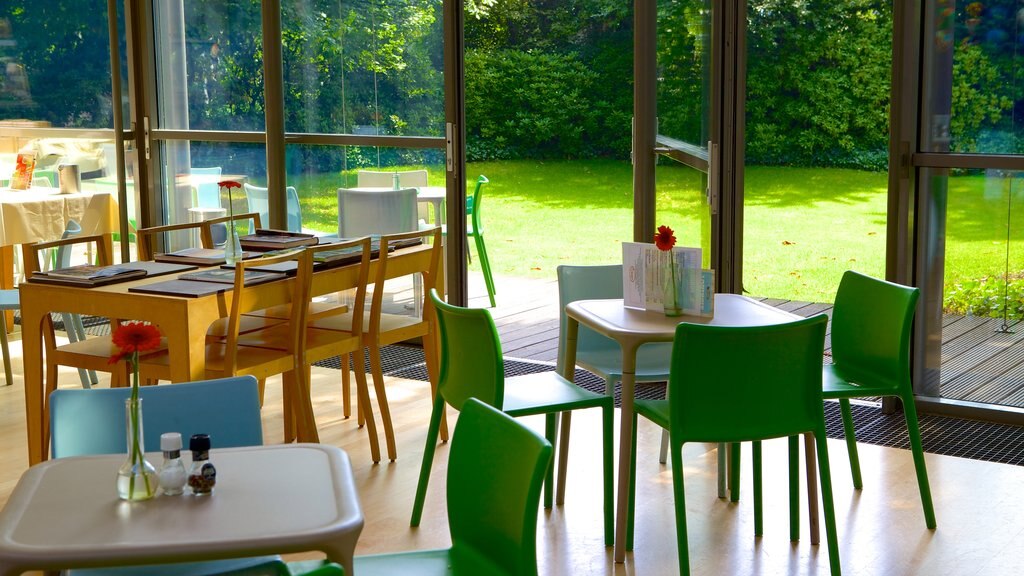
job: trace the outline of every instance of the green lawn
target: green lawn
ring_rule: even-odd
[[[746,172],[744,223],[744,288],[749,294],[815,301],[831,301],[843,270],[852,269],[879,276],[884,274],[887,181],[886,174],[839,169],[749,167]],[[621,242],[632,240],[632,167],[626,162],[600,160],[576,161],[528,161],[475,162],[467,167],[471,181],[480,173],[489,177],[482,208],[487,244],[495,274],[552,278],[559,263],[607,263],[621,261]],[[987,182],[982,176],[962,176],[949,179],[947,239],[947,284],[1003,274],[1006,256],[1007,193],[999,181]],[[675,228],[680,245],[700,246],[701,228],[707,225],[700,217],[704,191],[695,171],[663,160],[657,168],[658,222]],[[307,179],[301,187],[306,226],[326,231],[336,230],[336,188],[352,177],[348,175],[329,175],[314,183]],[[1011,272],[1022,269],[1024,241],[1020,235],[1010,242]],[[1024,206],[1014,206],[1012,231],[1024,227]],[[440,167],[428,167],[434,185],[444,185]],[[1014,187],[1014,202],[1024,200],[1024,190]],[[480,272],[475,258],[470,273]]]

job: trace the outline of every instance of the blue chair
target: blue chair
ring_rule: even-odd
[[[243,186],[250,212],[260,213],[261,221],[266,225],[270,222],[269,209],[268,189],[251,185],[247,183]],[[287,186],[286,191],[287,216],[286,229],[291,232],[302,232],[301,209],[297,192],[293,186]],[[251,227],[250,234],[255,231]]]
[[[61,313],[61,319],[69,339],[72,343],[85,340],[86,335],[83,323],[80,315],[71,313]],[[71,249],[70,245],[61,245],[54,252],[52,266],[55,269],[70,267]],[[96,371],[77,368],[83,387],[87,389],[98,382]],[[81,234],[82,229],[79,223],[74,220],[68,220],[62,239],[66,239]]]
[[[478,575],[537,576],[536,531],[541,487],[552,460],[552,447],[550,443],[503,412],[474,398],[466,398],[454,431],[447,472],[447,511],[452,547],[447,549],[418,551],[356,557],[354,569],[359,576],[401,575],[414,576]]]
[[[10,386],[13,382],[9,348],[8,337],[6,326],[6,318],[1,324],[0,322],[0,348],[2,352],[6,385]],[[20,307],[20,298],[18,289],[8,289],[6,290],[0,290],[0,313],[4,313],[9,310],[18,310]]]
[[[218,208],[222,207],[220,193],[220,189],[216,181],[212,180],[197,183],[192,186],[194,193],[194,206],[204,208]],[[190,169],[190,174],[198,176],[221,176],[222,172],[222,167],[216,167],[198,168],[194,167]]]
[[[251,375],[198,382],[141,387],[139,393],[143,401],[145,451],[159,451],[159,438],[163,432],[178,431],[186,439],[195,433],[209,433],[216,447],[232,447],[261,445],[263,441],[257,382]],[[125,451],[124,400],[130,396],[131,387],[88,389],[58,389],[50,394],[51,451],[54,458],[94,454],[116,454]],[[254,576],[268,573],[267,566],[281,561],[277,555],[238,559],[117,568],[105,568],[67,571],[69,575],[94,576],[132,574],[175,575],[221,575]]]

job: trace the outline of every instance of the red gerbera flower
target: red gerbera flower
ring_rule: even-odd
[[[654,242],[658,249],[664,251],[670,251],[676,242],[676,238],[672,229],[665,225],[659,226],[654,238]]]
[[[161,335],[159,330],[153,325],[140,322],[130,322],[119,326],[113,331],[112,341],[120,350],[118,358],[141,351],[153,350],[159,347]]]
[[[239,182],[231,180],[222,181],[218,182],[218,186],[221,188],[226,188],[229,190],[235,188],[239,188],[242,186]]]

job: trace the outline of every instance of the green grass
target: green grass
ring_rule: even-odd
[[[744,288],[749,294],[813,301],[832,301],[842,272],[851,269],[878,276],[884,275],[886,223],[887,174],[839,169],[756,167],[747,168],[744,203]],[[476,162],[466,167],[472,182],[479,173],[490,178],[482,208],[488,249],[495,275],[553,278],[558,264],[591,264],[621,261],[621,242],[632,240],[632,166],[626,162],[599,160],[575,161],[526,161]],[[1000,181],[988,182],[982,176],[956,176],[949,180],[946,269],[947,286],[991,276],[1002,277],[1006,255],[1007,192]],[[701,217],[704,187],[696,171],[664,160],[657,166],[657,223],[675,228],[680,245],[697,246],[708,220]],[[355,184],[352,175],[332,174],[302,182],[304,219],[308,227],[326,231],[336,230],[336,187]],[[1024,229],[1024,185],[1017,184],[1013,190],[1012,231]],[[1024,237],[1018,233],[1010,244],[1010,273],[1024,268]],[[444,185],[440,166],[428,166],[432,185]],[[470,273],[480,272],[475,258]]]

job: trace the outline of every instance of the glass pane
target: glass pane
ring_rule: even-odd
[[[157,127],[167,129],[259,131],[265,128],[261,21],[261,2],[237,2],[226,0],[181,1],[153,2],[156,50],[158,109]]]
[[[926,123],[922,132],[928,151],[997,154],[1024,154],[1020,101],[1022,97],[1020,87],[1023,58],[1020,47],[1024,38],[1024,13],[1019,12],[1019,3],[1012,0],[954,3],[948,0],[926,4],[926,22],[929,26],[928,36],[934,38],[925,51],[925,83],[928,88],[928,96],[923,103],[922,117]]]
[[[709,130],[706,111],[709,100],[711,55],[710,46],[711,9],[708,0],[658,0],[658,13],[657,65],[658,69],[657,100],[660,134],[705,148],[709,135]]]
[[[282,3],[286,130],[291,132],[389,135],[444,136],[442,2],[413,3],[396,0],[378,0],[358,3],[337,1],[287,0]]]
[[[889,0],[814,3],[811,10],[805,4],[774,0],[752,0],[748,3],[746,133],[744,191],[743,290],[751,295],[814,302],[832,302],[842,273],[851,268],[873,276],[884,276],[887,196],[888,103],[890,92],[892,14]]]
[[[656,169],[657,208],[656,225],[666,225],[673,229],[679,247],[700,247],[702,251],[702,266],[709,269],[711,252],[710,211],[706,201],[707,174],[670,160],[662,159]]]
[[[81,3],[66,0],[45,3],[17,2],[0,4],[0,120],[15,119],[27,120],[29,126],[44,127],[112,128],[113,122],[108,20],[105,2],[96,3],[88,9],[82,9]],[[122,62],[124,57],[123,44],[123,21],[118,27],[122,32]]]
[[[926,278],[942,274],[941,307],[928,302],[929,292],[925,293],[926,324],[937,328],[941,338],[928,338],[928,355],[924,393],[949,399],[1024,407],[1024,369],[1016,352],[1024,335],[1020,322],[1024,317],[1024,190],[1024,172],[987,170],[949,175],[937,170],[930,179],[931,208],[939,214],[945,213],[944,240],[930,245]]]
[[[370,188],[393,189],[394,177],[398,173],[400,187],[414,187],[420,189],[424,200],[418,203],[419,209],[413,224],[420,219],[425,223],[437,221],[436,210],[444,205],[445,163],[443,152],[439,150],[421,150],[351,146],[289,145],[286,149],[287,179],[288,186],[294,187],[301,206],[301,228],[316,233],[335,234],[339,232],[337,188]],[[265,187],[266,178],[255,176],[252,183]],[[430,195],[425,188],[431,188]]]

